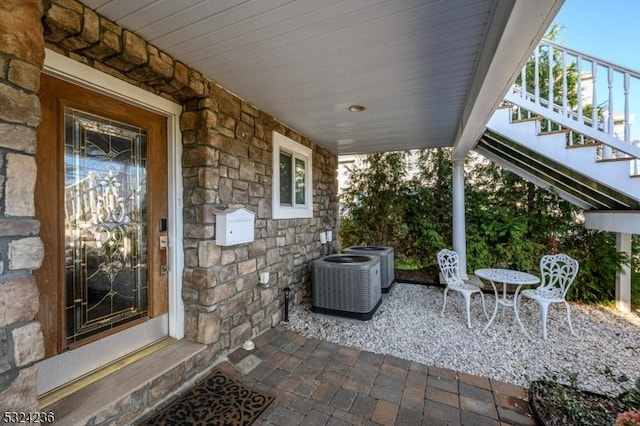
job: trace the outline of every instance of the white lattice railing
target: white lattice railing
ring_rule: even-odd
[[[567,133],[567,145],[579,145],[599,143],[598,160],[630,159],[630,173],[635,176],[640,173],[640,123],[633,122],[640,116],[640,73],[629,69],[562,46],[544,39],[535,50],[530,60],[521,72],[512,90],[505,99],[513,104],[513,119],[538,118],[541,132],[562,131]]]

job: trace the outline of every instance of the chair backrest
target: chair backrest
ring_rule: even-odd
[[[457,252],[450,250],[444,249],[438,252],[437,257],[439,268],[447,284],[461,283],[463,282],[459,274],[459,260]]]
[[[560,296],[565,297],[567,292],[572,284],[578,272],[579,266],[578,261],[565,254],[557,254],[555,255],[546,255],[541,258],[540,264],[541,284],[539,288],[555,291]]]

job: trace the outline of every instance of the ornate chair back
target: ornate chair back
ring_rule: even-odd
[[[449,285],[453,285],[460,284],[463,282],[459,274],[459,258],[457,252],[450,250],[444,249],[438,252],[437,257],[439,268],[448,286]]]
[[[550,292],[555,296],[564,299],[578,272],[579,266],[578,261],[565,254],[557,254],[553,255],[546,255],[541,258],[540,265],[541,283],[537,290],[544,290]]]

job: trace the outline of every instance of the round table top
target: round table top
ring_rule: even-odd
[[[473,271],[478,277],[501,283],[522,285],[525,284],[536,284],[541,281],[538,277],[528,273],[509,269],[488,268],[484,269],[480,269]]]

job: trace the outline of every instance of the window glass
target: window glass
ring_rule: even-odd
[[[306,200],[305,186],[306,180],[306,165],[304,160],[299,158],[295,158],[295,200],[296,204],[305,204]]]
[[[148,311],[147,234],[146,196],[147,192],[147,132],[142,129],[65,107],[65,150],[64,155],[65,191],[65,216],[66,334],[65,345],[69,346],[128,322],[145,317]]]
[[[292,206],[292,157],[290,154],[280,151],[280,158],[279,168],[280,178],[280,205],[288,206]],[[297,179],[296,184],[297,186]]]

